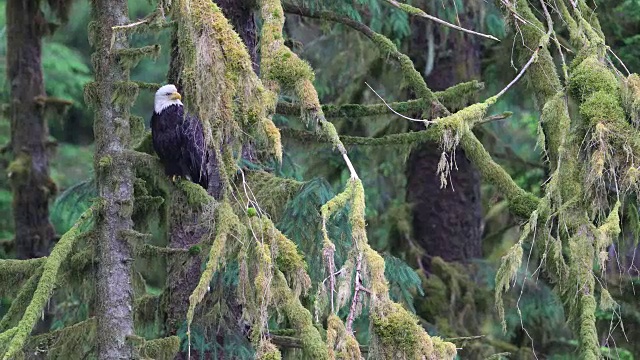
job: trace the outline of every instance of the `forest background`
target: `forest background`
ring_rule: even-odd
[[[506,327],[504,332],[495,310],[496,273],[505,254],[521,237],[523,222],[508,211],[507,199],[498,189],[483,180],[461,151],[455,154],[456,164],[442,189],[440,176],[436,174],[441,152],[435,142],[424,145],[391,144],[384,147],[348,145],[349,155],[363,182],[367,206],[365,211],[369,244],[385,257],[391,296],[416,314],[429,333],[456,342],[460,358],[539,358],[562,359],[581,358],[578,337],[570,328],[562,302],[547,278],[541,277],[534,266],[520,268],[512,290],[504,295]],[[315,2],[303,2],[313,11],[329,10],[368,25],[374,31],[387,36],[402,52],[407,53],[432,90],[442,91],[461,82],[480,81],[468,103],[495,95],[518,74],[524,64],[511,50],[521,40],[504,21],[503,11],[491,2],[468,0],[414,1],[410,3],[439,18],[502,39],[498,42],[443,27],[376,0],[338,1],[324,8]],[[44,39],[42,61],[47,95],[73,102],[58,113],[48,113],[48,123],[55,150],[51,157],[51,177],[57,186],[57,195],[50,205],[50,218],[57,234],[65,234],[90,205],[95,193],[93,186],[93,112],[85,102],[84,88],[93,78],[88,30],[91,4],[86,1],[74,1],[69,18]],[[288,7],[284,31],[286,44],[315,70],[314,84],[322,104],[381,103],[365,81],[388,102],[411,99],[411,92],[398,87],[400,73],[389,58],[380,57],[370,41],[343,24],[317,19],[294,7]],[[543,185],[549,176],[538,133],[540,113],[525,81],[516,83],[491,109],[492,118],[473,130],[496,162],[501,165],[521,188],[537,196],[544,196]],[[341,191],[351,175],[330,145],[294,137],[283,131],[283,164],[262,165],[280,176],[306,183],[305,190],[318,195],[314,200],[291,195],[288,203],[264,205],[285,212],[276,224],[285,233],[308,214]],[[638,230],[633,220],[627,220],[620,242],[618,268],[602,278],[619,292],[617,308],[595,312],[602,355],[608,358],[633,359],[640,357],[640,305],[632,294],[639,277],[634,265]],[[640,0],[596,0],[588,5],[595,9],[608,45],[632,73],[640,71]],[[161,49],[153,59],[142,59],[131,71],[131,80],[149,83],[166,83],[170,59],[171,33],[166,31],[155,34],[134,34],[131,47],[158,43]],[[419,129],[413,123],[390,113],[357,118],[330,117],[340,135],[379,136]],[[37,333],[60,329],[91,317],[90,304],[76,291],[61,291],[55,296]],[[7,174],[12,157],[4,150],[0,158],[0,259],[15,259],[12,193]],[[220,340],[192,329],[191,349],[200,356],[221,351],[229,356],[248,357],[254,354],[246,339]],[[6,0],[0,1],[1,103],[9,103],[6,75]],[[167,279],[161,263],[144,272],[147,294],[160,294]],[[148,129],[153,102],[153,91],[141,90],[130,112],[144,118]],[[129,10],[132,22],[156,10],[155,2],[130,1]],[[303,129],[285,107],[273,119],[278,128]],[[306,259],[314,282],[322,266],[317,252]],[[6,113],[0,121],[0,144],[10,143],[9,123]],[[366,320],[355,324],[358,341],[367,346],[369,334]],[[0,318],[9,310],[13,297],[0,295]],[[158,323],[143,329],[145,339],[158,337]],[[161,226],[150,227],[159,244],[167,243]],[[184,327],[177,332],[184,353],[187,340]],[[304,252],[304,236],[289,235]],[[559,33],[559,41],[569,50],[568,33]],[[638,220],[637,204],[625,207]],[[280,102],[292,100],[282,95]],[[464,108],[462,102],[452,109]]]

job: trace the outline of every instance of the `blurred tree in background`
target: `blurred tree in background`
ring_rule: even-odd
[[[640,314],[633,288],[638,279],[634,264],[640,223],[633,179],[638,88],[637,77],[627,75],[640,69],[638,44],[639,0],[597,1],[407,1],[441,20],[500,38],[500,43],[424,19],[393,1],[283,1],[286,18],[281,39],[270,35],[278,26],[277,1],[215,1],[230,23],[201,8],[203,1],[192,1],[186,10],[175,0],[169,12],[168,2],[131,1],[127,12],[132,23],[142,19],[142,26],[123,31],[132,50],[158,43],[161,50],[126,54],[133,92],[119,88],[122,105],[131,106],[131,145],[140,153],[153,153],[138,125],[148,125],[155,88],[168,79],[181,81],[187,107],[207,120],[221,156],[215,168],[226,180],[223,192],[212,200],[187,183],[169,184],[157,174],[153,157],[137,156],[134,161],[132,227],[119,236],[131,244],[132,327],[126,337],[133,357],[164,358],[179,350],[177,357],[268,358],[277,344],[285,357],[326,356],[316,341],[321,336],[321,346],[354,355],[349,328],[368,354],[391,358],[422,341],[403,314],[384,320],[374,305],[371,285],[358,292],[354,279],[363,249],[358,219],[359,191],[323,118],[335,125],[364,188],[368,243],[383,256],[390,299],[412,312],[443,352],[438,336],[457,345],[459,358],[604,358],[635,359],[640,353]],[[73,226],[87,209],[100,220],[99,179],[111,165],[109,158],[98,154],[94,165],[94,119],[85,88],[95,77],[91,59],[91,3],[76,0],[67,21],[42,41],[42,64],[46,95],[74,102],[62,113],[49,115],[50,135],[59,144],[51,159],[51,177],[60,190],[49,211],[57,234],[83,232],[58,274],[51,333],[27,339],[25,355],[37,348],[43,357],[60,358],[98,354],[96,327],[103,317],[93,283],[105,258],[96,251],[94,223]],[[529,197],[515,198],[498,179],[502,174],[477,155],[475,143],[458,129],[449,133],[455,152],[440,135],[427,137],[424,122],[408,121],[391,113],[365,83],[405,116],[422,119],[446,118],[498,93],[520,73],[525,74],[469,130],[513,181]],[[0,351],[4,351],[41,278],[39,261],[0,274],[0,316]],[[11,156],[4,150],[0,156],[0,258],[15,258],[11,192],[6,176]],[[212,56],[221,67],[206,68],[219,77],[189,77],[188,46],[196,38],[198,56]],[[505,332],[496,313],[493,294],[511,286],[515,288],[496,301],[503,304]],[[305,84],[311,78],[325,114],[319,117]],[[340,283],[335,302],[344,305],[335,310],[327,289],[331,280]],[[275,115],[261,94],[267,90],[278,93]],[[273,130],[264,117],[282,129],[280,162]],[[364,254],[365,284],[376,284],[368,258]],[[8,144],[8,121],[0,120],[0,144]],[[315,78],[296,59],[280,42],[311,64]],[[263,276],[270,280],[266,299],[257,298]],[[306,261],[305,271],[290,249],[289,239]],[[212,110],[205,100],[224,103],[227,111]],[[247,54],[235,59],[238,40],[245,43]],[[265,255],[256,238],[265,238],[272,250]],[[0,1],[0,23],[5,24],[6,1]],[[436,92],[431,99],[414,75]],[[352,299],[359,315],[350,323]],[[0,75],[5,89],[9,89],[4,68]],[[7,54],[5,29],[0,51]],[[9,91],[3,91],[2,102],[9,103]],[[328,247],[322,225],[335,248]],[[408,332],[399,337],[397,323]],[[230,36],[231,26],[241,37]],[[328,267],[327,250],[334,263]],[[426,127],[435,133],[440,125]]]

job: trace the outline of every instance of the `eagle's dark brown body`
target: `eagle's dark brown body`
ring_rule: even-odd
[[[185,177],[207,189],[208,177],[206,165],[208,152],[206,148],[202,124],[197,118],[188,114],[185,117],[183,105],[174,104],[165,108],[159,113],[154,112],[151,119],[152,138],[154,149],[164,166],[166,175],[171,176],[177,175]]]

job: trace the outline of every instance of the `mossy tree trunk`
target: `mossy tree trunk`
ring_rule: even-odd
[[[120,33],[114,33],[112,27],[128,23],[128,8],[126,0],[94,0],[93,5],[93,22],[90,26],[90,37],[96,49],[93,58],[96,82],[86,90],[94,96],[95,116],[94,128],[95,140],[95,162],[97,186],[100,200],[100,211],[96,224],[98,254],[97,287],[97,349],[99,359],[125,359],[132,358],[131,346],[126,343],[126,337],[133,334],[131,269],[132,257],[131,250],[126,239],[132,230],[133,188],[133,170],[127,151],[130,146],[130,115],[128,109],[133,98],[128,81],[129,75],[120,65],[117,52],[128,47],[126,36]]]
[[[213,0],[222,10],[226,17],[231,23],[245,45],[252,61],[252,67],[255,73],[259,75],[259,64],[257,48],[258,42],[258,32],[254,13],[255,1],[251,0]]]
[[[44,102],[38,100],[45,99],[43,72],[41,60],[42,52],[42,38],[46,33],[47,23],[37,1],[9,0],[6,7],[7,29],[7,79],[10,86],[11,150],[13,154],[13,161],[7,170],[13,193],[13,213],[15,228],[15,238],[17,257],[21,259],[47,256],[55,234],[54,229],[49,220],[49,201],[55,195],[56,187],[49,174],[49,159],[47,142],[49,134],[45,114]]]
[[[175,334],[185,321],[190,296],[198,284],[202,265],[202,256],[193,256],[185,258],[168,258],[168,274],[167,283],[168,295],[167,320],[166,329],[169,334]],[[211,231],[210,224],[200,223],[201,217],[199,209],[191,209],[185,206],[184,194],[176,192],[173,197],[169,211],[169,248],[188,249],[199,244]],[[242,39],[251,58],[254,72],[258,73],[257,38],[257,28],[252,7],[255,3],[248,1],[213,0],[222,10]],[[218,163],[212,153],[208,166],[210,173],[208,191],[216,200],[221,200],[222,192],[220,172]],[[181,89],[181,81],[179,73],[181,66],[177,50],[178,42],[174,33],[172,44],[172,55],[170,67],[168,74],[168,81],[177,85]],[[249,160],[255,160],[252,145],[247,143],[243,145],[243,156]],[[227,299],[227,307],[238,309],[238,315],[241,311],[235,299]],[[177,359],[187,358],[185,353],[179,353]],[[223,338],[218,338],[218,342],[223,342]],[[191,355],[204,355],[193,353]]]
[[[428,258],[423,260],[423,264],[426,269],[430,268],[430,257],[438,256],[448,261],[464,261],[481,256],[481,223],[482,217],[480,191],[480,176],[474,165],[467,158],[463,149],[455,150],[455,159],[451,159],[457,166],[457,170],[451,171],[449,183],[446,188],[441,188],[440,180],[436,173],[442,152],[438,142],[425,142],[414,149],[410,155],[407,167],[408,184],[407,189],[407,200],[412,206],[412,226],[413,236],[420,247],[424,249]],[[431,69],[430,73],[426,74],[426,82],[433,91],[440,91],[460,83],[480,78],[480,39],[460,32],[451,32],[445,36],[445,29],[420,18],[412,18],[412,33],[418,34],[412,38],[409,54],[418,69]],[[473,6],[467,6],[466,12],[458,14],[464,27],[476,29],[479,13]],[[423,130],[425,125],[414,123],[414,130]],[[451,107],[450,111],[455,112],[461,109]],[[459,104],[465,106],[470,104]]]

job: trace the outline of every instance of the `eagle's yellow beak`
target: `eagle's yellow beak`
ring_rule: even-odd
[[[179,92],[175,92],[171,94],[170,97],[171,100],[181,100],[181,94],[177,93]]]

